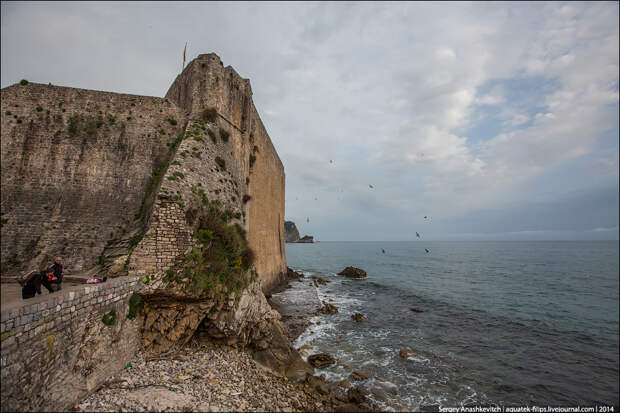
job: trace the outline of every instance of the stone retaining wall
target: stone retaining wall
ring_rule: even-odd
[[[25,301],[21,306],[3,311],[1,315],[1,411],[61,411],[69,409],[77,401],[96,389],[106,378],[120,370],[133,356],[139,345],[139,330],[137,318],[131,320],[127,318],[130,297],[140,284],[137,277],[123,277],[100,284],[87,285],[82,289],[58,293]],[[103,324],[102,317],[113,309],[117,312],[116,322],[112,325]]]

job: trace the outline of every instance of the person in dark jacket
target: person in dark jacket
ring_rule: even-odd
[[[54,291],[48,281],[48,277],[52,276],[54,271],[50,265],[46,270],[38,272],[38,270],[34,276],[30,277],[29,281],[22,287],[22,298],[24,299],[33,298],[37,294],[42,294],[41,289],[41,283],[51,293],[55,292]]]
[[[63,266],[61,261],[61,257],[56,257],[53,264],[50,266],[52,267],[54,272],[54,276],[52,280],[47,280],[51,284],[56,285],[56,291],[57,291],[61,290],[61,286],[62,280],[64,276],[63,271]]]

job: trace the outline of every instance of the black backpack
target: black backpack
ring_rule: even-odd
[[[37,276],[41,273],[40,272],[35,270],[28,272],[17,278],[17,280],[22,287],[23,287],[30,282]]]

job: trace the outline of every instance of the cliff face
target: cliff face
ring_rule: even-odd
[[[294,222],[290,221],[285,221],[284,225],[285,229],[285,241],[288,242],[297,242],[300,238],[299,232],[298,231]]]
[[[224,68],[217,54],[206,54],[192,61],[176,79],[164,99],[35,84],[14,85],[1,90],[2,144],[1,243],[2,275],[13,275],[37,266],[57,255],[63,256],[66,272],[110,271],[114,274],[148,274],[156,270],[167,270],[190,244],[185,214],[198,202],[192,197],[202,188],[209,200],[218,200],[247,231],[248,242],[256,257],[255,266],[263,289],[269,289],[286,270],[283,233],[284,197],[284,173],[283,166],[252,102],[250,82],[240,77],[231,67]],[[205,108],[214,108],[217,116],[208,126],[216,142],[206,133],[205,123],[199,121]]]

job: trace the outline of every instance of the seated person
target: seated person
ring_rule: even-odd
[[[41,284],[43,284],[47,290],[51,293],[55,292],[54,291],[48,281],[48,277],[53,275],[54,271],[52,267],[48,267],[45,271],[36,271],[32,273],[29,277],[27,282],[23,285],[22,290],[22,298],[25,299],[32,298],[37,294],[41,295]]]
[[[54,272],[53,277],[54,278],[48,279],[49,284],[56,285],[56,291],[57,291],[61,290],[61,286],[62,280],[64,276],[63,271],[63,266],[61,262],[61,257],[56,257],[53,264],[50,266],[52,267]]]

